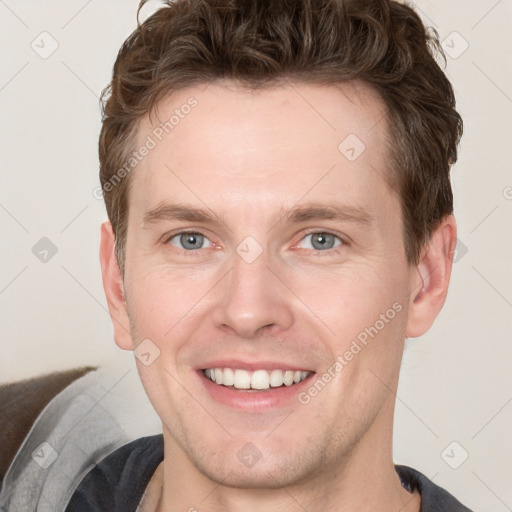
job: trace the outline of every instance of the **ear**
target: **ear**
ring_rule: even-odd
[[[430,239],[423,251],[418,266],[411,267],[410,278],[410,296],[406,337],[417,337],[428,331],[444,304],[447,294],[451,273],[453,256],[456,248],[457,236],[456,220],[450,215],[445,217]]]
[[[133,350],[133,345],[130,330],[130,325],[124,293],[124,285],[122,277],[115,252],[115,236],[110,222],[104,222],[101,227],[100,258],[103,285],[106,296],[109,311],[113,325],[115,342],[121,349],[128,350]]]

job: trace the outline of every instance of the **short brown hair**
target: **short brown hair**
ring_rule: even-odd
[[[114,66],[111,84],[103,91],[103,121],[99,144],[100,178],[107,210],[116,238],[116,256],[123,272],[127,229],[129,176],[115,183],[114,179],[130,157],[139,121],[151,112],[160,100],[172,92],[191,85],[229,79],[249,88],[269,86],[288,79],[330,85],[356,80],[362,81],[378,92],[386,107],[391,140],[390,176],[401,202],[406,256],[410,264],[418,264],[422,248],[443,218],[453,212],[453,199],[449,175],[450,166],[456,161],[458,144],[462,133],[462,121],[456,110],[453,88],[435,59],[436,55],[444,57],[436,31],[426,29],[419,17],[411,7],[393,0],[177,0],[169,2],[137,27],[121,47]]]

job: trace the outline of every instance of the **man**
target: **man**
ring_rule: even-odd
[[[468,511],[465,506],[414,469],[392,464],[392,429],[395,397],[405,337],[418,337],[430,328],[446,298],[456,238],[449,170],[455,161],[463,124],[456,111],[452,87],[434,59],[437,38],[427,32],[413,9],[391,0],[255,0],[176,0],[158,11],[135,30],[120,50],[106,97],[100,148],[101,181],[110,222],[103,224],[100,254],[105,290],[117,345],[135,351],[141,382],[162,423],[163,434],[137,440],[110,453],[83,476],[69,500],[66,511],[259,511]]]

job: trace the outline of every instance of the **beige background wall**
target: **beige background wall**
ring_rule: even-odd
[[[0,382],[85,364],[110,364],[133,366],[132,355],[119,351],[114,344],[100,278],[98,258],[99,225],[106,217],[102,202],[95,195],[98,168],[96,148],[100,124],[98,95],[108,81],[118,47],[135,26],[136,1],[67,0],[42,2],[24,0],[0,0],[0,44],[3,52],[0,70],[0,161],[1,165],[0,202],[1,255],[0,276]],[[426,22],[437,27],[449,55],[447,71],[454,84],[466,128],[460,158],[452,173],[460,240],[448,302],[434,327],[422,338],[408,341],[397,402],[394,461],[415,467],[459,497],[470,508],[500,512],[512,509],[512,440],[512,334],[512,170],[510,154],[512,143],[512,32],[512,0],[421,0],[415,4]]]

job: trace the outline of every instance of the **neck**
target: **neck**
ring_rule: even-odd
[[[394,407],[394,396],[389,401],[365,434],[352,448],[349,452],[323,465],[321,470],[286,487],[274,488],[240,488],[223,485],[222,481],[214,481],[196,468],[168,432],[164,429],[165,454],[161,469],[163,487],[158,506],[145,509],[160,512],[176,512],[180,511],[199,512],[235,512],[241,510],[245,512],[256,512],[262,509],[271,512],[335,512],[362,512],[378,510],[399,510],[403,512],[419,512],[421,499],[418,493],[411,494],[402,487],[392,460],[392,419]]]

